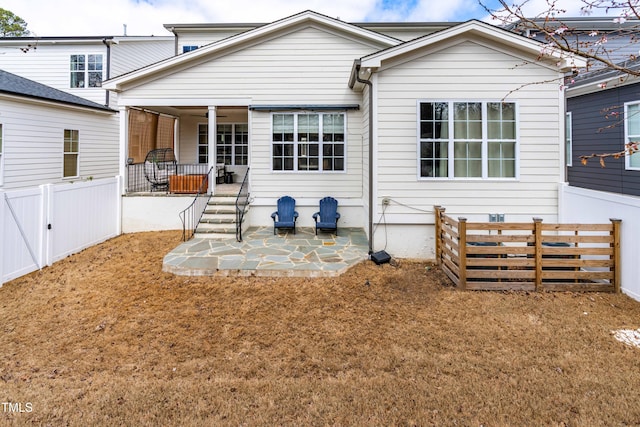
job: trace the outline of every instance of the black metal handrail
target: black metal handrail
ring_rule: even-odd
[[[208,203],[210,196],[207,192],[209,178],[214,168],[212,167],[202,180],[197,193],[192,203],[185,209],[179,215],[183,225],[183,234],[182,236],[183,242],[192,238]]]
[[[243,180],[239,191],[237,196],[235,205],[236,209],[236,240],[241,243],[242,240],[242,224],[246,209],[249,199],[248,184],[248,180],[249,168],[248,168]]]

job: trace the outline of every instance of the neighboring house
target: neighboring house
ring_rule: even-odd
[[[567,150],[568,154],[567,179],[568,184],[561,192],[561,216],[563,220],[573,222],[604,222],[611,218],[622,219],[621,233],[622,263],[622,283],[624,292],[640,300],[640,265],[637,261],[640,257],[640,221],[640,153],[625,156],[604,158],[604,167],[597,157],[589,159],[584,165],[580,156],[621,152],[627,142],[640,142],[640,79],[610,69],[586,74],[578,79],[566,90],[567,116]],[[629,63],[629,67],[637,67],[637,61]]]
[[[637,32],[640,25],[640,19],[615,19],[611,16],[604,16],[594,17],[586,16],[584,17],[551,17],[535,18],[527,22],[518,21],[505,27],[509,30],[546,43],[549,38],[545,33],[549,33],[551,37],[566,46],[586,54],[608,59],[614,63],[622,62],[638,55]],[[606,67],[601,62],[587,59],[589,72]]]
[[[7,71],[103,105],[116,105],[114,101],[109,99],[109,92],[101,88],[102,81],[142,67],[152,63],[172,56],[174,51],[174,36],[150,36],[146,37],[136,36],[97,36],[95,37],[8,37],[0,38],[0,69]]]
[[[640,153],[617,158],[611,157],[605,160],[605,167],[601,166],[598,158],[593,158],[583,165],[579,156],[619,152],[623,150],[627,142],[640,141],[640,79],[632,76],[623,76],[620,72],[610,70],[590,73],[578,79],[566,90],[567,104],[567,121],[570,125],[571,156],[568,165],[567,182],[573,186],[634,196],[640,196]]]
[[[430,32],[418,27],[423,36],[407,41],[383,33],[383,26],[373,30],[308,11],[272,23],[251,28],[187,52],[104,82],[103,87],[117,93],[122,126],[127,126],[126,113],[136,107],[177,117],[176,150],[182,162],[206,161],[212,167],[228,147],[232,163],[241,177],[248,166],[252,202],[248,220],[251,225],[269,225],[277,198],[286,194],[296,198],[300,226],[310,226],[320,198],[329,195],[338,199],[342,227],[362,227],[369,233],[372,251],[384,249],[399,257],[434,258],[434,205],[443,205],[451,215],[484,221],[493,213],[504,214],[507,221],[530,221],[535,215],[551,222],[558,219],[558,184],[564,180],[564,99],[558,87],[565,73],[585,62],[550,56],[540,57],[541,43],[475,20]],[[121,153],[128,153],[127,132],[121,131]]]
[[[111,177],[118,175],[119,124],[117,112],[105,106],[24,78],[0,69],[0,189],[5,190],[33,187],[44,184]]]

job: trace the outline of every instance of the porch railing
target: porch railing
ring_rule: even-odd
[[[191,204],[179,214],[181,220],[183,225],[183,232],[182,236],[183,242],[192,238],[208,203],[210,196],[207,192],[209,177],[214,169],[212,166],[202,180],[195,197]]]
[[[248,183],[249,167],[243,179],[240,189],[237,196],[235,205],[236,209],[236,240],[240,243],[242,240],[242,225],[244,216],[246,212],[246,208],[249,200]]]
[[[168,182],[163,186],[158,186],[157,183],[152,183],[147,177],[145,173],[145,167],[144,163],[135,163],[127,165],[127,193],[143,193],[148,192],[168,194],[172,190]],[[197,177],[198,183],[191,190],[183,188],[177,192],[190,193],[196,193],[197,186],[200,182],[199,176],[207,174],[207,164],[177,164],[175,175]]]

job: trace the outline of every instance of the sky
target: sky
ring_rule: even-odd
[[[80,0],[0,0],[0,7],[12,12],[26,21],[33,36],[116,36],[125,34],[143,36],[171,36],[162,24],[207,23],[268,23],[307,10],[311,10],[348,22],[414,22],[418,21],[435,22],[455,22],[476,19],[492,22],[478,1],[494,7],[498,0]],[[557,0],[562,8],[566,9],[566,16],[581,16],[580,9],[583,4],[582,0]],[[548,10],[547,0],[529,0],[526,4],[528,17]]]

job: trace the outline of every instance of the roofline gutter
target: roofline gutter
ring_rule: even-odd
[[[361,64],[360,60],[356,60],[355,67],[355,73],[354,73],[356,81],[369,87],[369,106],[368,110],[369,118],[369,139],[368,146],[369,163],[368,178],[369,182],[368,201],[368,219],[369,241],[369,255],[373,254],[373,242],[374,238],[373,233],[373,83],[369,80],[360,78],[360,72]]]

